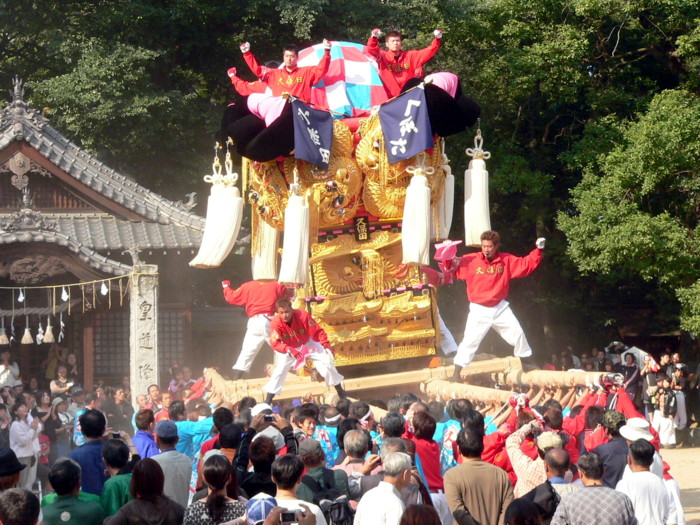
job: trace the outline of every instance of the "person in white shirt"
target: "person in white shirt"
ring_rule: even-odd
[[[650,471],[650,467],[653,461],[654,451],[653,445],[644,439],[639,439],[629,444],[628,464],[633,474],[617,482],[616,490],[628,496],[632,502],[636,518],[640,525],[676,524],[676,513],[672,498],[661,479]]]
[[[17,379],[20,375],[19,368],[16,362],[12,361],[9,346],[0,350],[0,387],[6,386],[13,387],[22,382]]]
[[[272,465],[271,472],[272,481],[276,484],[277,492],[275,498],[279,507],[284,507],[288,512],[296,511],[302,518],[311,513],[316,517],[316,525],[327,525],[327,522],[320,508],[314,504],[301,500],[297,498],[296,491],[301,482],[302,476],[304,469],[304,464],[300,458],[291,454],[286,454],[276,458]]]
[[[401,490],[410,483],[412,463],[411,458],[408,454],[400,452],[388,453],[383,459],[384,479],[377,487],[369,491],[361,498],[356,511],[354,525],[398,525],[405,510],[405,506],[401,497]]]
[[[27,405],[22,401],[17,401],[12,409],[13,417],[14,420],[10,428],[10,447],[15,453],[20,463],[28,467],[21,471],[19,487],[31,490],[36,477],[38,448],[38,435],[42,428],[40,418],[31,418]]]

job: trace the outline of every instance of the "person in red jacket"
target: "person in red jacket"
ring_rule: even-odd
[[[275,305],[278,299],[288,297],[288,290],[284,284],[273,281],[253,281],[245,282],[238,289],[231,288],[229,280],[222,281],[224,296],[227,302],[234,305],[245,306],[246,312],[249,318],[245,335],[237,361],[233,366],[232,380],[239,379],[244,373],[249,371],[255,358],[270,335],[270,324],[276,310]]]
[[[422,66],[432,58],[440,48],[443,32],[437,28],[434,32],[434,39],[429,47],[418,50],[403,51],[402,46],[403,36],[397,31],[392,31],[387,34],[385,41],[387,50],[380,50],[378,40],[382,30],[376,27],[372,32],[367,42],[367,52],[377,59],[380,77],[389,96],[393,97],[399,95],[403,87],[410,79],[423,77],[423,70]]]
[[[276,301],[277,314],[271,322],[270,342],[272,349],[281,354],[277,356],[276,364],[269,381],[263,389],[267,394],[265,402],[270,404],[275,395],[280,393],[288,372],[300,360],[311,359],[314,363],[317,370],[328,386],[334,386],[342,399],[347,396],[341,384],[344,378],[337,370],[333,362],[335,357],[326,333],[313,319],[309,313],[303,310],[293,309],[289,299],[283,298]]]
[[[469,312],[463,339],[458,348],[454,361],[455,369],[453,381],[460,381],[462,367],[467,367],[472,360],[482,340],[490,328],[494,328],[508,343],[514,346],[514,355],[523,358],[531,357],[532,352],[519,323],[510,308],[507,298],[510,280],[524,277],[532,273],[540,264],[545,243],[545,238],[537,238],[535,249],[526,257],[517,257],[511,254],[498,252],[500,237],[498,232],[489,230],[481,234],[481,252],[463,255],[458,262],[452,261],[453,268],[456,264],[455,277],[466,281],[467,295],[470,302]]]
[[[250,44],[246,42],[240,46],[244,60],[254,74],[271,89],[272,95],[277,96],[287,93],[309,103],[311,96],[311,87],[319,82],[327,72],[330,64],[330,57],[331,41],[324,40],[324,53],[320,62],[316,66],[297,67],[298,55],[298,48],[292,45],[286,46],[283,50],[283,59],[284,67],[280,69],[268,69],[261,66],[250,50]]]

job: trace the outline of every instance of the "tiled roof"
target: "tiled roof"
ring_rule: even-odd
[[[0,111],[0,152],[16,141],[24,141],[61,170],[103,196],[141,216],[144,220],[122,220],[105,212],[78,213],[74,211],[43,213],[26,208],[17,213],[0,214],[0,245],[18,242],[51,242],[67,247],[93,266],[105,272],[119,275],[131,271],[129,266],[107,258],[99,252],[128,249],[147,250],[197,250],[201,242],[205,222],[204,218],[190,212],[187,206],[166,199],[101,163],[59,133],[39,113],[24,102],[22,84],[15,84],[13,101]]]
[[[143,217],[145,221],[151,221],[163,224],[175,224],[199,232],[199,239],[204,228],[204,218],[190,212],[182,205],[169,200],[149,190],[96,160],[89,154],[70,141],[50,125],[46,119],[22,100],[22,94],[16,91],[14,100],[0,112],[0,150],[4,149],[14,141],[24,140],[48,160],[66,173],[95,191]]]

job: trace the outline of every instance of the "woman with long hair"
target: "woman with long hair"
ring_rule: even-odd
[[[39,449],[38,435],[41,430],[41,423],[39,418],[34,418],[29,423],[29,409],[24,401],[17,401],[11,410],[13,421],[10,427],[10,447],[15,453],[20,463],[28,466],[21,471],[20,478],[19,487],[31,490],[36,477],[37,465],[37,458],[36,453]]]
[[[235,474],[233,467],[226,457],[221,455],[213,455],[205,461],[202,471],[204,481],[208,489],[208,495],[206,499],[195,502],[186,509],[183,525],[214,525],[233,520],[244,515],[247,507],[242,503],[230,498],[227,492],[227,488]]]
[[[186,510],[179,504],[163,494],[164,476],[161,466],[154,459],[148,458],[136,463],[133,470],[130,488],[133,499],[120,508],[116,514],[105,519],[104,525],[181,525]]]

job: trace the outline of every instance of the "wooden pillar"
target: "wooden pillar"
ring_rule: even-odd
[[[158,265],[139,264],[133,267],[130,283],[130,377],[132,393],[145,393],[150,384],[159,384],[158,347]],[[134,395],[134,407],[137,408]]]
[[[84,314],[83,319],[82,339],[83,357],[83,371],[84,375],[83,382],[83,387],[86,392],[92,391],[94,384],[94,362],[95,358],[94,335],[94,316],[90,314]]]

